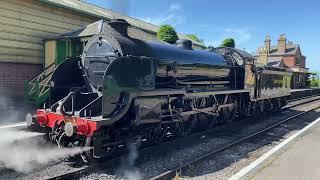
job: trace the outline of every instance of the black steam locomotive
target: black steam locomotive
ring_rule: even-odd
[[[127,33],[128,23],[120,18],[111,21],[102,33],[96,35],[88,43],[81,58],[71,58],[65,61],[57,67],[51,79],[50,100],[50,108],[39,109],[35,115],[28,114],[26,118],[29,127],[33,129],[41,129],[46,132],[49,140],[56,142],[61,146],[71,147],[78,146],[88,146],[94,148],[87,152],[89,157],[98,157],[112,151],[129,140],[135,140],[139,139],[151,143],[158,143],[169,137],[182,136],[192,132],[209,128],[218,123],[229,121],[263,111],[275,111],[286,105],[286,97],[290,95],[291,73],[285,70],[268,67],[259,68],[254,66],[254,58],[244,51],[225,47],[217,48],[210,52],[202,50],[193,50],[191,41],[185,40],[179,40],[175,46],[161,42],[147,42],[129,37]]]

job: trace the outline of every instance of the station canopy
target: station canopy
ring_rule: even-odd
[[[75,38],[90,37],[99,33],[103,31],[104,28],[107,23],[105,20],[99,20],[99,21],[92,23],[82,28],[78,29],[74,31],[69,32],[56,37],[56,38],[53,39],[71,39]]]

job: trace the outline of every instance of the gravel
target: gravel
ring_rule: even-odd
[[[102,174],[98,174],[94,173],[90,175],[82,178],[79,180],[90,180],[94,179],[105,180],[123,180],[124,178],[119,177],[115,175]]]

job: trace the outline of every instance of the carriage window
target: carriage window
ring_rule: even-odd
[[[295,82],[299,83],[300,82],[300,78],[299,74],[295,74],[294,76]]]

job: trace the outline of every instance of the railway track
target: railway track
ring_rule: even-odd
[[[319,94],[313,94],[311,95],[298,97],[298,98],[290,99],[289,98],[288,103],[296,101],[305,99],[319,96]]]
[[[299,98],[293,99],[288,101],[288,105],[287,105],[281,109],[283,110],[281,111],[288,109],[298,106],[309,103],[316,101],[320,99],[320,96],[318,95],[311,95],[313,96],[308,96],[304,98]],[[303,102],[293,103],[296,101],[301,101]]]
[[[153,179],[169,179],[175,176],[177,172],[179,172],[183,171],[191,166],[204,160],[209,158],[209,157],[214,155],[238,144],[254,137],[280,125],[286,122],[303,115],[320,107],[318,107],[308,111],[297,114],[286,119],[265,129],[250,135],[232,143],[226,145],[216,150],[202,156],[188,163],[165,172],[159,175],[152,178]],[[96,164],[83,169],[72,172],[54,177],[49,178],[47,179],[53,180],[74,179],[78,179],[89,173],[97,168],[99,168],[104,167],[101,169],[108,168],[113,166],[117,166],[117,163],[111,162],[113,163],[108,163],[108,165],[100,164]],[[311,96],[306,99],[302,99],[300,98],[295,101],[302,101],[297,103],[293,103],[293,99],[287,106],[282,109],[282,111],[298,106],[320,100],[320,96]]]
[[[308,113],[315,110],[320,109],[320,105],[316,107],[311,109],[307,111],[296,114],[281,121],[265,128],[256,132],[252,134],[235,141],[232,142],[201,156],[186,163],[180,166],[167,171],[160,174],[149,179],[154,180],[158,180],[171,179],[177,176],[190,169],[194,166],[217,155],[218,154],[230,149],[235,146],[248,141],[256,137],[263,135],[273,129],[279,127],[279,126],[284,124],[299,117]],[[291,108],[295,106],[302,105],[300,104],[296,105],[294,105],[286,108]],[[311,101],[307,101],[310,102],[315,101],[320,99],[318,98],[315,99]],[[302,104],[306,104],[308,102],[304,102],[306,103],[302,103]]]
[[[5,125],[0,125],[0,130],[3,129],[22,129],[27,127],[27,124],[24,122],[19,122],[21,123],[17,123]]]

